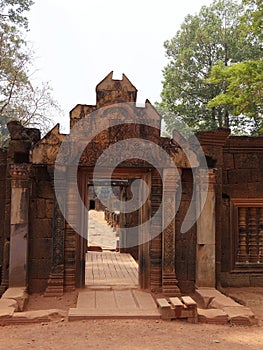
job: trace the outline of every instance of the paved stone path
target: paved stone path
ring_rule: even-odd
[[[88,251],[86,258],[86,281],[85,279],[86,288],[79,291],[78,299],[76,308],[71,308],[68,315],[69,321],[84,319],[109,318],[141,318],[160,319],[160,313],[151,294],[138,289],[138,265],[131,255],[108,250],[116,248],[116,234],[106,223],[102,212],[90,211],[88,245],[91,246],[100,246],[103,250],[102,252]]]
[[[130,254],[114,252],[105,251],[101,252],[93,252],[89,251],[87,254],[86,265],[86,284],[89,288],[89,286],[128,286],[133,288],[138,286],[138,266],[137,264]]]
[[[88,246],[98,246],[102,248],[102,249],[115,250],[116,248],[116,234],[113,230],[107,223],[104,219],[104,212],[100,211],[100,212],[94,210],[90,210],[89,212],[88,229]]]

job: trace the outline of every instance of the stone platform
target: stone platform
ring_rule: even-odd
[[[155,302],[150,293],[144,292],[137,289],[132,289],[115,286],[116,287],[112,287],[98,287],[90,288],[80,291],[76,308],[70,308],[68,316],[69,321],[88,319],[121,319],[125,318],[148,319],[160,319],[160,315]]]

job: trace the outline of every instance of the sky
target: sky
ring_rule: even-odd
[[[186,15],[198,13],[202,6],[211,4],[213,0],[135,0],[131,1],[119,0],[36,0],[28,15],[30,32],[26,35],[35,52],[34,72],[33,79],[36,84],[41,81],[49,81],[54,89],[53,95],[62,108],[63,112],[60,116],[52,116],[54,120],[62,125],[64,131],[68,132],[68,116],[71,109],[77,104],[95,104],[95,87],[107,74],[114,70],[114,79],[121,79],[123,72],[138,90],[137,102],[143,104],[147,98],[153,103],[160,100],[163,76],[162,71],[168,62],[163,45],[165,40],[170,40],[179,29]]]

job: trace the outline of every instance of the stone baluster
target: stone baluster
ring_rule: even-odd
[[[249,229],[249,262],[252,263],[257,263],[258,259],[258,253],[257,234],[257,208],[255,207],[253,208],[249,208],[249,221],[248,225]]]
[[[241,206],[238,210],[238,235],[239,233],[238,242],[238,247],[237,262],[241,263],[245,263],[248,262],[247,245],[247,235],[246,214],[246,208]]]
[[[260,208],[259,211],[259,261],[257,262],[262,263],[263,263],[263,208]]]

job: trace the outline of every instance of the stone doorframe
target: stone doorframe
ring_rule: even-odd
[[[80,224],[83,236],[77,235],[76,262],[76,286],[81,288],[85,286],[85,266],[87,242],[87,238],[84,233],[88,231],[88,219],[85,213],[76,212],[77,220]],[[143,239],[147,243],[139,244],[139,274],[138,279],[139,284],[142,289],[150,289],[150,240],[146,240],[150,233],[145,230],[145,232],[140,232]],[[112,178],[131,179],[143,179],[147,184],[150,189],[151,187],[151,168],[116,168],[113,174]],[[92,176],[93,168],[83,168],[79,170],[79,186],[82,200],[88,208],[88,183]],[[151,215],[150,199],[148,198],[140,210],[140,216],[139,220],[142,222],[147,221]],[[103,178],[103,174],[102,172],[101,178]]]

